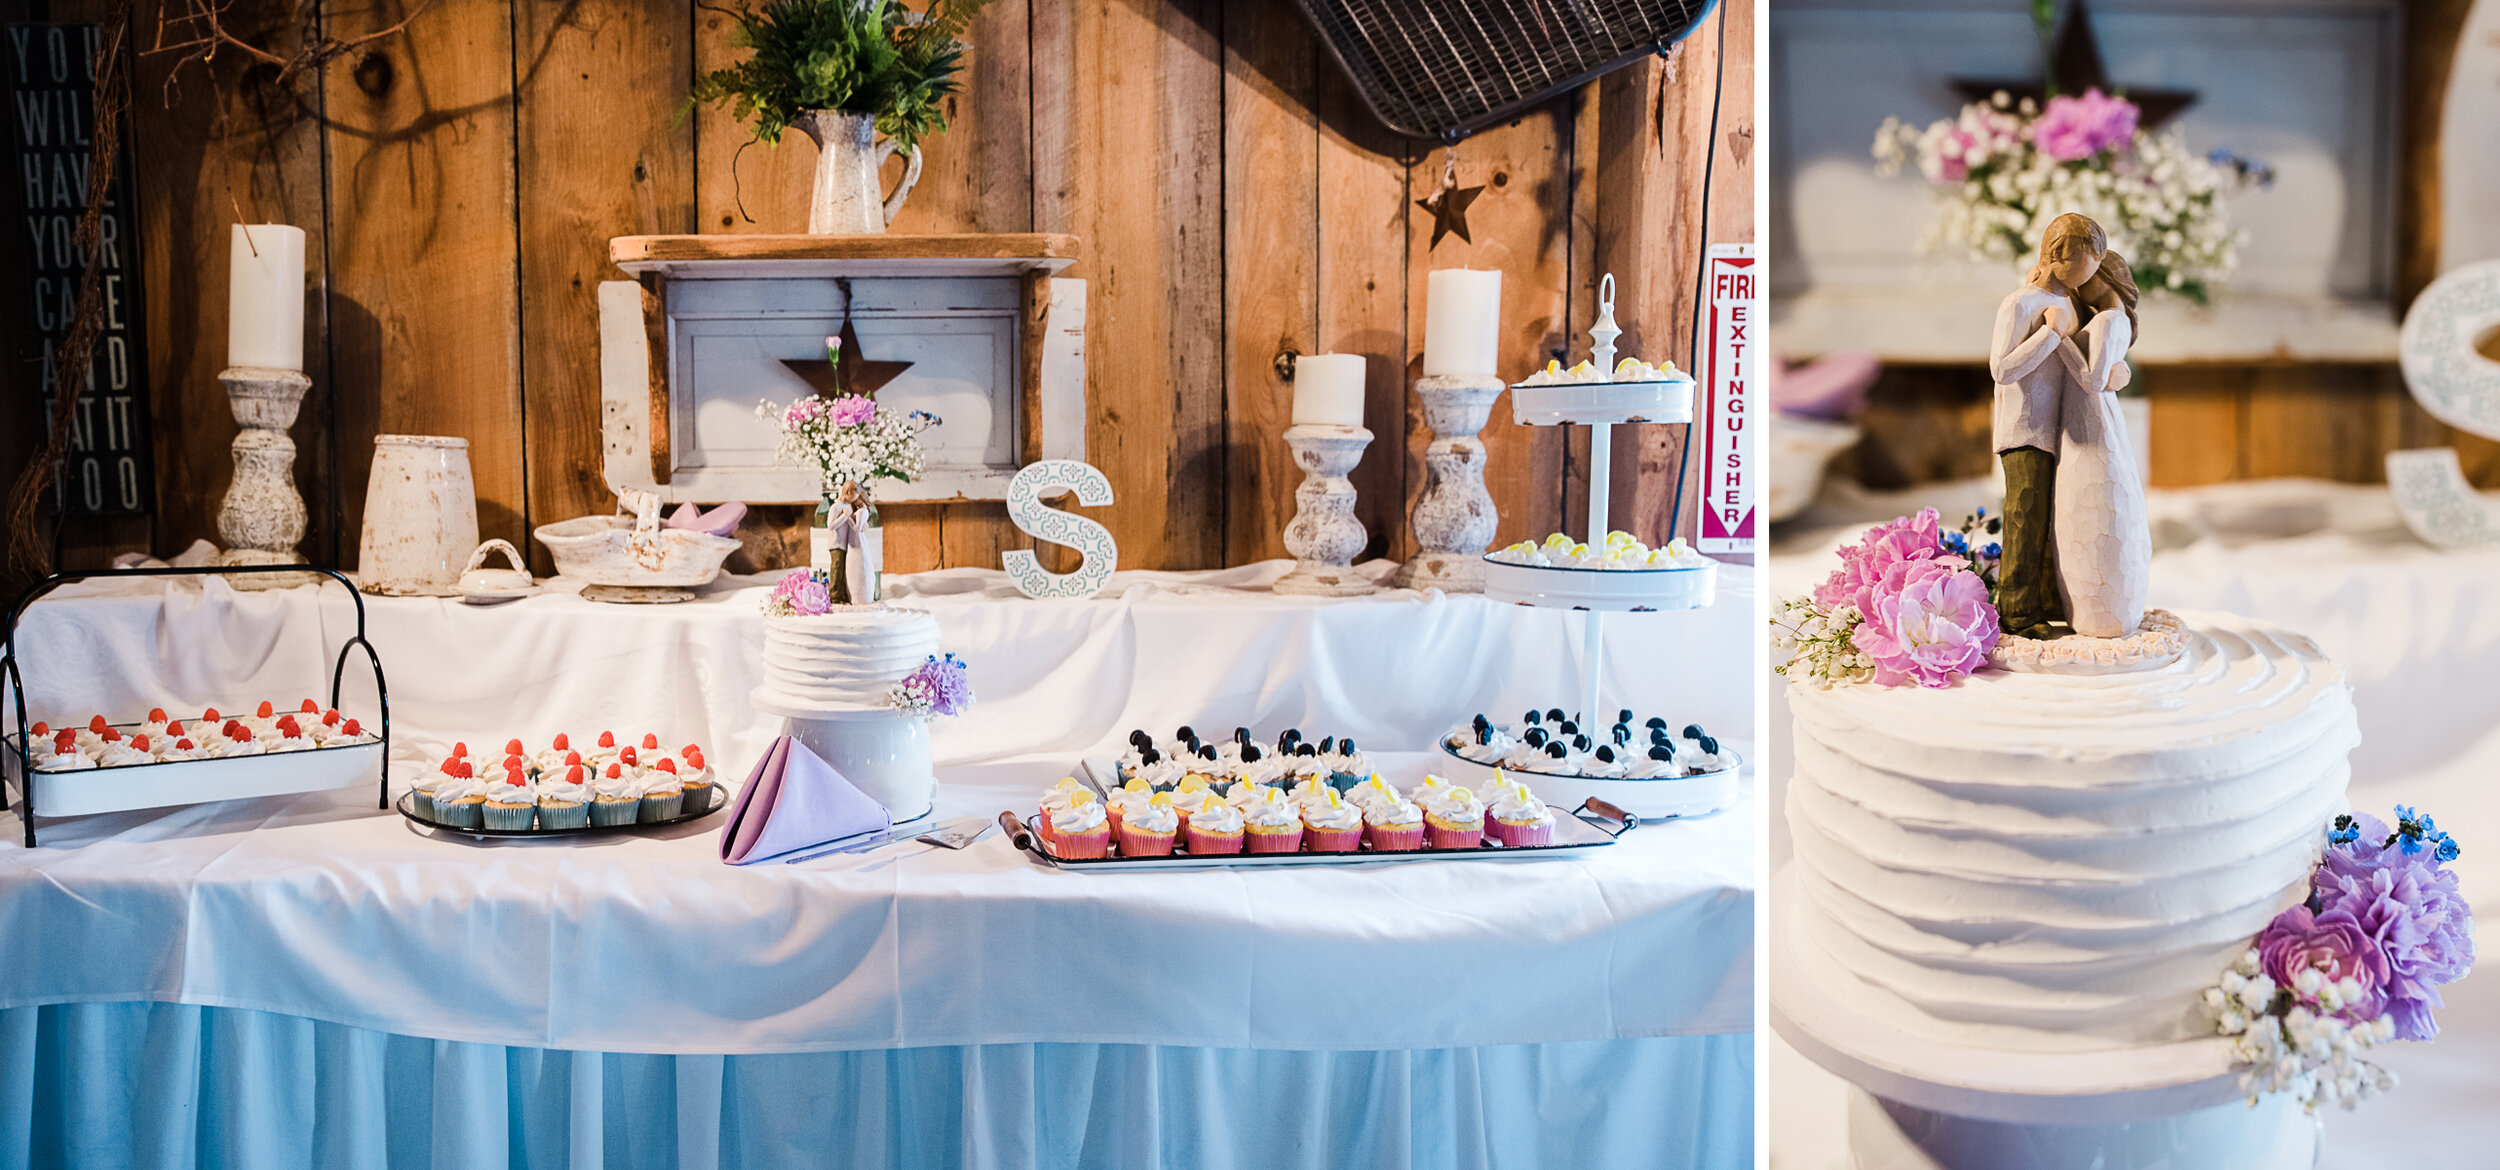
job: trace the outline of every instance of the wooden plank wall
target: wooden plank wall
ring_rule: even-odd
[[[966,83],[896,231],[1064,231],[1083,237],[1089,301],[1089,457],[1113,479],[1118,503],[1089,511],[1115,532],[1127,567],[1202,568],[1279,557],[1299,475],[1279,438],[1292,401],[1279,356],[1336,350],[1370,357],[1368,423],[1379,437],[1355,474],[1374,555],[1407,556],[1406,506],[1422,488],[1423,425],[1407,386],[1419,366],[1426,273],[1458,265],[1504,269],[1502,374],[1515,380],[1553,356],[1580,355],[1600,269],[1616,271],[1626,352],[1687,362],[1701,241],[1751,239],[1752,4],[1730,0],[1687,41],[1676,68],[1651,60],[1458,146],[1460,182],[1486,188],[1470,214],[1473,239],[1430,246],[1430,218],[1413,205],[1439,182],[1443,151],[1381,130],[1291,5],[1260,0],[999,0],[976,20]],[[612,235],[800,231],[813,148],[801,138],[759,146],[724,112],[679,113],[691,78],[737,59],[729,16],[692,0],[436,0],[409,27],[279,91],[239,53],[171,77],[172,56],[143,58],[135,107],[161,480],[153,525],[65,532],[64,560],[87,565],[134,546],[169,554],[213,533],[233,429],[215,374],[224,362],[226,228],[238,215],[305,226],[312,267],[307,364],[317,386],[295,431],[314,560],[352,567],[375,435],[406,432],[468,437],[483,534],[525,546],[529,527],[615,506],[600,477],[595,283],[617,276],[604,257]],[[1579,525],[1587,458],[1560,430],[1515,427],[1504,405],[1485,434],[1503,542]],[[1031,546],[994,503],[887,508],[894,567],[995,566],[1001,549]],[[348,37],[401,20],[413,0],[313,4],[236,0],[228,26],[258,45],[291,46],[320,33]],[[1657,434],[1625,434],[1615,523],[1663,538],[1676,445]],[[754,568],[803,557],[797,509],[762,509],[747,536]],[[13,18],[76,19],[85,5],[0,4]],[[141,0],[138,28],[150,38],[163,0]]]
[[[2139,371],[2152,407],[2151,472],[2154,486],[2181,487],[2238,479],[2308,477],[2358,483],[2383,483],[2385,455],[2397,449],[2455,446],[2469,478],[2485,489],[2500,488],[2500,442],[2456,432],[2426,415],[2410,396],[2395,365],[2381,363],[2154,366]],[[1993,461],[1989,438],[1989,383],[1983,366],[1888,367],[1873,388],[1862,424],[1867,438],[1834,462],[1834,469],[1876,489],[1890,489],[1988,474]]]

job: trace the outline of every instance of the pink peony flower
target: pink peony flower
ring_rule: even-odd
[[[2255,941],[2263,970],[2280,987],[2293,988],[2297,977],[2303,970],[2317,970],[2330,983],[2350,977],[2362,988],[2362,997],[2347,1008],[2350,1017],[2360,1019],[2374,1019],[2383,1008],[2389,973],[2386,957],[2351,914],[2338,909],[2315,915],[2306,905],[2295,906],[2279,914]]]
[[[832,606],[828,584],[818,580],[807,570],[796,570],[779,579],[767,603],[767,609],[784,610],[795,616],[814,616],[828,613]]]
[[[2080,97],[2061,95],[2050,99],[2032,128],[2034,144],[2040,152],[2054,159],[2071,161],[2086,158],[2130,141],[2138,126],[2138,108],[2122,98],[2105,95],[2095,87]]]
[[[2000,635],[1998,614],[1990,603],[1985,582],[1959,562],[1928,557],[1895,561],[1863,591],[1862,624],[1852,633],[1852,643],[1872,660],[1876,683],[1895,687],[1912,682],[1929,687],[1944,687],[1984,666]],[[1934,511],[1923,513],[1932,530]]]
[[[1870,528],[1857,546],[1841,549],[1842,566],[1812,593],[1816,602],[1827,607],[1852,606],[1863,614],[1868,612],[1868,592],[1891,566],[1907,561],[1932,559],[1939,556],[1941,531],[1939,514],[1931,507],[1913,515]]]
[[[863,424],[873,418],[876,408],[873,400],[862,396],[852,395],[835,399],[830,408],[832,422],[837,426],[854,426]]]

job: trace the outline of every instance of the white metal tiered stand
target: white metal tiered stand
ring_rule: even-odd
[[[1656,611],[1705,608],[1715,600],[1716,562],[1680,569],[1609,570],[1505,564],[1488,556],[1483,562],[1486,594],[1496,600],[1535,606],[1585,610],[1583,712],[1598,717],[1603,657],[1603,615],[1609,611]],[[1623,423],[1681,424],[1688,439],[1693,416],[1694,383],[1689,375],[1675,370],[1665,379],[1640,382],[1579,382],[1544,385],[1513,384],[1510,388],[1516,422],[1532,426],[1583,425],[1590,426],[1587,540],[1601,543],[1610,529],[1611,427]],[[1610,273],[1601,281],[1598,318],[1589,331],[1594,366],[1613,369],[1618,328],[1613,317],[1613,281]],[[1676,812],[1687,815],[1715,810],[1734,795],[1734,769],[1729,770],[1676,801]],[[1680,522],[1680,477],[1668,531]]]
[[[1584,712],[1599,712],[1603,616],[1606,611],[1644,611],[1703,608],[1715,599],[1716,564],[1665,570],[1598,570],[1506,564],[1488,557],[1484,563],[1487,596],[1517,604],[1586,610]],[[1611,427],[1619,423],[1681,424],[1689,437],[1694,386],[1691,376],[1675,370],[1668,379],[1642,382],[1571,383],[1511,386],[1515,422],[1529,426],[1584,425],[1590,426],[1587,542],[1601,544],[1610,529]],[[1600,369],[1613,368],[1618,330],[1613,320],[1613,278],[1608,274],[1600,285],[1600,316],[1590,331],[1593,364]],[[1680,522],[1680,482],[1668,531]]]

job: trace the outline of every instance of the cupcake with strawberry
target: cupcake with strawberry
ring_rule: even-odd
[[[688,814],[708,811],[713,805],[719,790],[714,777],[699,746],[690,742],[679,752],[677,768],[684,793],[684,809]]]
[[[537,821],[539,828],[549,830],[586,828],[590,823],[591,795],[586,767],[577,764],[568,766],[563,774],[546,776],[537,782]]]
[[[609,763],[592,777],[591,824],[602,827],[635,823],[639,815],[643,783],[638,771],[629,775],[622,763]]]
[[[489,785],[475,774],[474,766],[465,759],[457,760],[458,770],[437,781],[433,791],[434,820],[439,824],[456,828],[480,828],[483,823],[483,808],[488,795]]]
[[[38,756],[35,762],[36,770],[49,772],[91,769],[98,765],[79,746],[76,731],[65,729],[55,734],[50,754]]]
[[[507,768],[496,782],[487,786],[486,797],[480,809],[483,828],[501,831],[527,831],[534,827],[537,803],[537,793],[526,777],[524,770],[517,764]]]

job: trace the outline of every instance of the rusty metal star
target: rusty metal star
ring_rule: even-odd
[[[1464,242],[1473,243],[1466,218],[1467,207],[1484,191],[1482,186],[1460,188],[1446,184],[1431,195],[1416,201],[1416,205],[1433,215],[1433,231],[1428,251],[1437,246],[1445,235],[1454,233]]]
[[[848,393],[871,396],[913,366],[914,362],[868,360],[862,354],[860,342],[852,322],[846,317],[838,333],[840,363],[823,358],[782,359],[782,364],[813,388],[819,397],[831,398]]]

